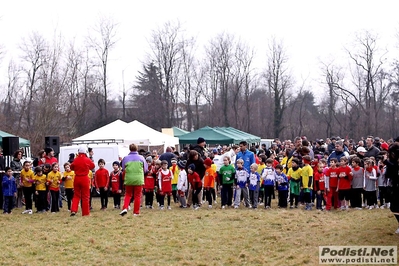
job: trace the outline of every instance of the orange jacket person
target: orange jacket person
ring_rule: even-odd
[[[82,216],[86,216],[90,215],[90,209],[89,205],[90,197],[90,186],[89,171],[95,167],[94,163],[87,157],[86,150],[85,146],[80,146],[78,150],[78,156],[74,160],[71,166],[71,170],[75,171],[74,188],[74,196],[72,202],[71,212],[71,216],[75,216],[78,209],[78,205],[82,198]]]

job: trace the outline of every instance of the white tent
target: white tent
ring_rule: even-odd
[[[179,140],[177,137],[173,137],[155,130],[136,120],[129,123],[125,123],[119,119],[113,122],[77,138],[73,139],[73,142],[81,142],[85,143],[96,142],[110,142],[114,141],[128,145],[131,143],[144,146],[174,146],[179,144]]]
[[[151,128],[144,124],[136,120],[132,121],[133,122],[128,123],[129,131],[136,139],[147,139],[148,141],[148,146],[172,146],[179,145],[179,139],[163,133]]]
[[[115,142],[127,144],[128,143],[132,143],[133,141],[137,141],[137,139],[133,139],[129,136],[128,131],[128,124],[119,119],[106,125],[77,138],[73,139],[73,142],[77,143],[80,142],[84,143],[97,142]],[[143,144],[147,145],[148,143]]]

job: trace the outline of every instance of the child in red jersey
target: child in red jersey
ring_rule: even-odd
[[[120,169],[120,164],[118,161],[114,161],[112,165],[113,166],[113,170],[110,174],[111,190],[113,196],[114,204],[114,208],[119,209],[120,209],[121,195],[123,187],[123,180],[122,173]]]
[[[95,173],[95,184],[96,190],[100,192],[101,204],[101,210],[106,210],[108,202],[108,197],[109,177],[110,175],[108,171],[105,167],[105,163],[104,159],[99,159],[98,164],[99,168]]]
[[[338,169],[338,183],[337,187],[339,199],[341,202],[341,210],[345,210],[349,209],[349,204],[351,187],[351,183],[353,175],[351,169],[348,165],[348,159],[344,156],[340,158],[340,166]]]
[[[195,166],[194,164],[190,164],[188,167],[188,174],[187,178],[189,183],[192,188],[192,192],[193,206],[196,211],[199,207],[198,196],[200,192],[202,189],[202,182],[198,174],[199,173],[194,172],[195,168]]]
[[[161,169],[158,174],[158,182],[159,186],[158,187],[159,191],[158,192],[160,196],[159,199],[160,209],[163,210],[164,208],[164,202],[165,196],[167,196],[168,210],[172,209],[171,208],[170,204],[172,192],[172,180],[173,176],[171,171],[168,168],[168,162],[164,159],[161,163]]]
[[[331,210],[332,204],[332,199],[334,202],[334,208],[338,210],[338,194],[337,190],[338,182],[338,176],[337,159],[333,157],[330,161],[330,166],[326,172],[325,178],[326,196],[327,201],[326,205],[326,209],[327,211]]]
[[[146,159],[148,166],[148,171],[144,179],[144,188],[143,186],[145,197],[145,202],[146,208],[148,208],[152,209],[153,207],[154,192],[155,186],[155,179],[157,175],[155,165],[152,156],[148,156]]]
[[[326,203],[324,195],[325,195],[325,177],[323,172],[325,167],[324,158],[323,161],[319,161],[318,165],[317,163],[317,168],[314,172],[314,190],[316,197],[316,209],[318,210],[322,210],[324,206],[325,208]]]

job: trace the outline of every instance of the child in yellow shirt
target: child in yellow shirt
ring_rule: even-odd
[[[35,173],[34,180],[36,185],[35,189],[36,189],[35,193],[37,197],[36,196],[37,203],[36,205],[37,209],[37,213],[41,213],[46,212],[47,208],[47,195],[46,188],[47,176],[43,174],[43,171],[41,166],[37,166],[34,171]]]
[[[67,161],[64,165],[64,171],[62,180],[64,181],[65,194],[67,199],[68,210],[70,211],[72,199],[73,197],[73,185],[75,174],[70,168],[70,163],[68,162]]]
[[[25,161],[23,165],[23,169],[21,171],[20,175],[25,202],[25,211],[22,212],[22,214],[32,214],[32,196],[34,192],[34,186],[32,185],[34,181],[34,173],[31,169],[31,164],[29,161]]]
[[[60,172],[59,171],[59,167],[58,163],[53,163],[51,172],[48,173],[47,178],[47,184],[48,184],[51,196],[51,212],[54,213],[59,212],[59,200],[60,184],[62,180],[62,177]]]
[[[172,182],[171,180],[172,187],[172,191],[173,199],[175,203],[179,203],[178,202],[177,188],[178,178],[180,171],[179,167],[177,165],[177,160],[176,158],[172,158],[171,161],[172,165],[169,169],[172,173]]]

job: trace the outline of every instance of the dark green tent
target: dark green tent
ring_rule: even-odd
[[[204,138],[207,144],[236,144],[240,142],[241,141],[243,141],[232,134],[230,135],[222,131],[209,127],[204,127],[199,129],[181,136],[179,138],[179,143],[182,144],[195,144],[197,143],[197,139],[200,137]]]
[[[227,135],[232,136],[236,139],[239,139],[241,141],[246,141],[250,143],[251,143],[250,138],[249,139],[248,135],[236,132],[228,129],[229,128],[223,127],[215,127],[213,128],[221,132],[222,132]]]
[[[30,141],[26,139],[19,137],[19,146],[22,147],[29,147],[30,145]],[[3,137],[13,137],[15,136],[11,134],[0,130],[0,146],[2,147],[3,142],[2,141]]]
[[[174,137],[179,137],[188,133],[189,133],[189,131],[184,130],[177,127],[174,127],[172,128],[173,130]]]
[[[248,139],[247,142],[250,143],[260,143],[261,139],[259,136],[256,136],[252,134],[242,131],[232,127],[226,127],[227,130],[238,133],[239,134],[245,135]]]

